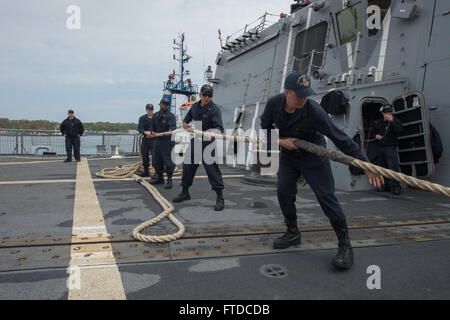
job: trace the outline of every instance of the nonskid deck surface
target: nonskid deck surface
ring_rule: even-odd
[[[450,241],[450,201],[445,197],[406,188],[400,197],[372,191],[336,193],[348,218],[352,243],[355,253],[355,266],[348,272],[336,272],[329,263],[337,248],[336,237],[310,189],[300,184],[297,198],[302,244],[285,250],[273,250],[272,241],[284,232],[275,187],[252,186],[241,183],[240,178],[246,172],[240,169],[221,166],[225,184],[225,211],[214,212],[215,195],[201,166],[190,192],[193,200],[175,204],[175,215],[186,227],[186,233],[181,239],[168,243],[159,244],[138,242],[130,236],[134,227],[160,213],[161,209],[144,188],[132,180],[112,181],[97,178],[94,174],[101,169],[136,162],[137,158],[117,159],[89,159],[80,163],[64,163],[59,159],[25,159],[9,158],[0,160],[0,299],[53,299],[104,298],[125,299],[268,299],[331,298],[343,299],[362,298],[400,299],[433,298],[450,298],[450,259],[448,252]],[[366,269],[372,265],[380,266],[382,286],[380,290],[369,290],[366,283],[369,276]],[[269,264],[277,264],[287,268],[281,277],[269,278],[260,268]],[[177,231],[167,218],[145,233],[164,234]],[[181,190],[177,176],[172,190],[158,189],[170,202]],[[68,280],[82,288],[67,287]]]

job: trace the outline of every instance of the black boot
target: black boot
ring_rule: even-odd
[[[144,173],[140,175],[142,176],[140,177],[147,177],[151,176],[149,174],[149,168],[148,166],[144,166]]]
[[[395,195],[400,195],[401,193],[401,187],[395,187],[393,188],[392,189],[392,193]]]
[[[339,247],[337,255],[333,258],[332,263],[335,268],[342,269],[349,269],[353,264],[353,253],[352,249],[348,235],[348,231],[347,227],[346,227],[339,230],[335,230],[339,241]]]
[[[191,198],[188,189],[189,188],[183,187],[183,189],[181,193],[175,198],[174,197],[173,202],[178,203],[176,202],[181,202],[186,200],[190,200]]]
[[[163,187],[166,189],[171,189],[172,187],[172,174],[169,175],[168,173],[166,185]]]
[[[162,175],[161,176],[157,176],[156,179],[152,179],[149,183],[153,185],[164,184],[164,179]]]
[[[222,190],[216,190],[217,196],[216,204],[214,210],[217,211],[222,211],[224,208],[224,201],[223,197]]]
[[[289,220],[285,219],[285,223],[287,227],[287,232],[282,236],[274,241],[273,245],[274,249],[283,249],[287,248],[292,245],[299,245],[301,242],[301,235],[297,225],[297,221],[295,220]]]

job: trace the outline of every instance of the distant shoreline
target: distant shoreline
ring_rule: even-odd
[[[0,128],[5,129],[18,129],[41,130],[55,130],[59,131],[59,127],[61,122],[42,120],[11,120],[7,118],[0,118]],[[123,123],[101,122],[83,122],[84,130],[99,132],[104,131],[109,132],[126,133],[130,130],[137,130],[138,123]]]

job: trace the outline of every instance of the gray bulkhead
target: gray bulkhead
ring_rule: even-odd
[[[443,0],[392,0],[355,0],[349,1],[335,0],[331,1],[314,1],[308,6],[296,11],[259,32],[257,36],[218,54],[216,72],[214,79],[215,101],[221,109],[225,128],[259,129],[260,116],[264,109],[267,98],[282,91],[284,77],[293,70],[309,72],[316,95],[310,98],[319,102],[330,90],[342,90],[349,100],[351,108],[347,114],[332,116],[336,125],[352,138],[359,134],[362,146],[370,155],[371,145],[370,127],[379,115],[378,110],[383,103],[395,103],[394,109],[403,120],[411,124],[407,131],[418,130],[416,134],[405,135],[399,157],[404,163],[401,171],[448,185],[450,180],[450,163],[447,149],[450,130],[448,124],[450,108],[446,93],[450,88],[448,79],[450,72],[450,42],[447,34],[450,29],[450,2]],[[332,163],[337,188],[345,190],[362,190],[371,188],[364,176],[353,176],[347,167],[338,163]],[[444,145],[444,153],[438,165],[433,165],[429,136],[428,118],[439,131]],[[381,29],[369,30],[366,23],[368,18],[367,7],[375,4],[381,8]],[[421,97],[412,103],[406,103],[408,96]],[[420,115],[421,124],[414,122],[416,113]],[[329,139],[327,143],[329,148],[336,149]],[[324,3],[323,7],[316,9],[316,4]],[[406,147],[411,144],[416,150]],[[421,91],[426,96],[422,100]]]

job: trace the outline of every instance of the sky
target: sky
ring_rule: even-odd
[[[178,72],[178,62],[173,60],[173,40],[184,32],[189,55],[193,57],[185,68],[191,71],[192,82],[200,86],[205,83],[204,72],[209,64],[215,69],[215,60],[220,48],[218,33],[220,27],[224,39],[267,12],[275,14],[288,13],[292,0],[174,0],[170,1],[146,0],[0,0],[0,118],[38,120],[61,121],[66,117],[68,109],[74,109],[76,117],[85,122],[107,121],[112,122],[137,122],[139,116],[145,113],[145,104],[151,103],[157,106],[163,94],[163,83],[174,69]],[[68,29],[67,22],[73,21],[73,12],[67,13],[68,6],[77,5],[80,10],[80,29]],[[184,96],[177,96],[177,105],[185,101]]]

